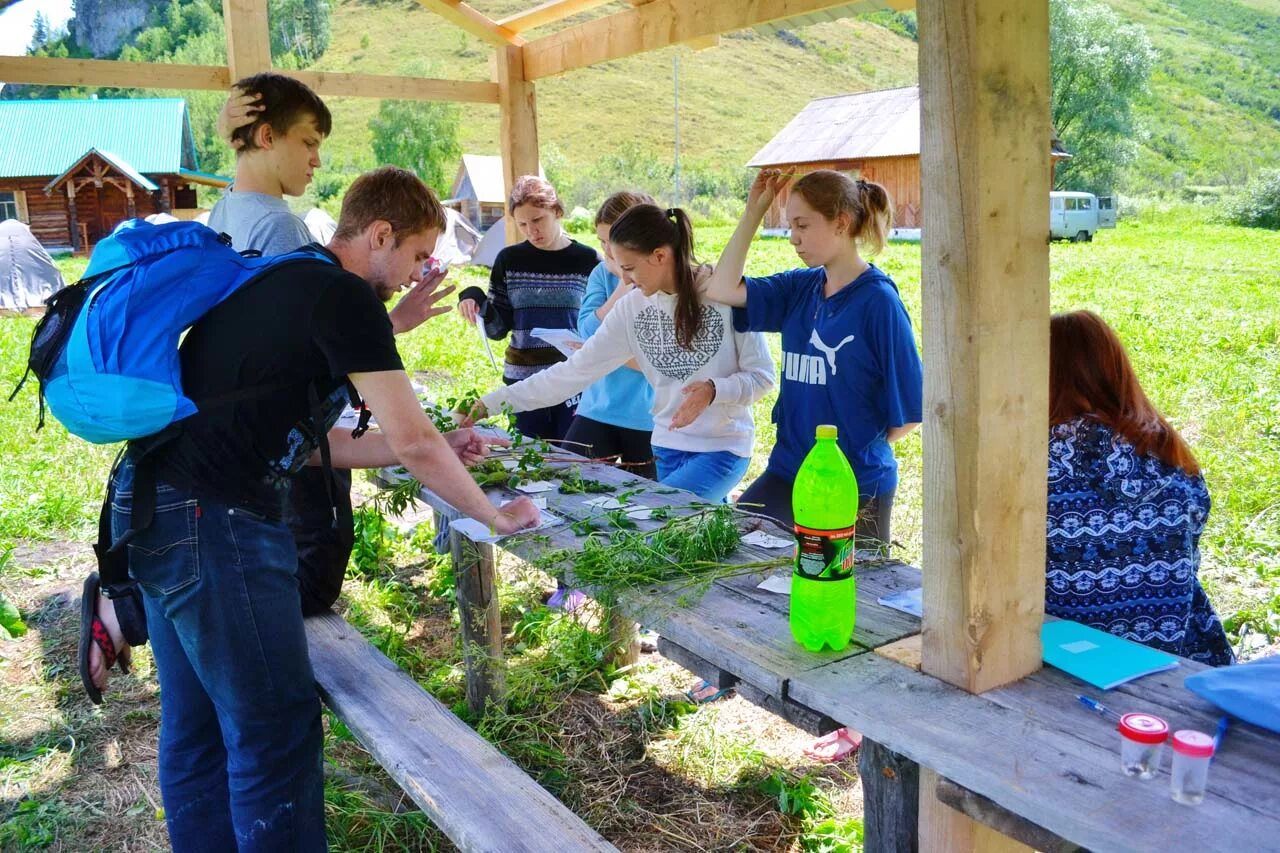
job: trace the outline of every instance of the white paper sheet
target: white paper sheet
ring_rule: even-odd
[[[771,575],[759,584],[757,588],[767,591],[785,595],[790,595],[791,589],[791,573],[781,575]]]
[[[564,329],[539,328],[532,329],[531,335],[541,339],[555,348],[567,357],[571,356],[576,351],[571,347],[567,346],[568,342],[582,344],[583,339],[573,331]]]
[[[547,481],[532,481],[516,485],[517,490],[530,495],[552,491],[556,488],[555,484]]]
[[[476,326],[488,359],[495,372],[501,373],[502,371],[497,362],[492,351],[489,339],[484,328],[483,321],[477,316]]]
[[[794,546],[794,539],[773,536],[762,531],[756,530],[742,537],[744,543],[770,549],[777,549]]]
[[[490,534],[490,529],[487,524],[468,517],[459,518],[450,522],[450,526],[474,542],[491,544],[513,535],[522,535],[562,523],[562,519],[546,510],[541,511],[541,523],[536,527],[523,529],[514,534]]]
[[[922,600],[923,588],[916,588],[894,593],[888,596],[879,597],[877,600],[879,604],[922,618],[923,605]]]
[[[600,496],[595,498],[585,501],[583,505],[598,508],[604,510],[613,510],[627,508],[628,505],[611,496]]]

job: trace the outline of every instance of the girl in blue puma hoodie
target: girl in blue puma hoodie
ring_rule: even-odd
[[[836,424],[839,444],[855,470],[861,495],[857,536],[863,548],[890,542],[890,520],[898,467],[890,444],[918,427],[922,419],[923,373],[909,318],[892,279],[861,257],[859,246],[872,253],[884,247],[893,213],[884,187],[828,170],[811,171],[792,186],[786,205],[792,244],[805,267],[760,278],[743,277],[746,254],[763,216],[791,176],[763,169],[752,186],[742,219],[720,258],[707,289],[708,298],[733,306],[735,327],[740,331],[781,332],[781,389],[773,414],[778,436],[765,473],[746,490],[739,502],[762,505],[762,512],[789,526],[793,523],[791,500],[796,471],[814,443],[817,424]]]

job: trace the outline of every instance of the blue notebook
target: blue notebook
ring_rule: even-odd
[[[1067,620],[1056,620],[1043,623],[1041,634],[1044,661],[1100,689],[1107,690],[1134,679],[1178,666],[1177,657],[1084,625]]]

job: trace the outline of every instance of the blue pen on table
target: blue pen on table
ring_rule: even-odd
[[[1224,715],[1219,719],[1213,739],[1214,745],[1214,756],[1216,757],[1221,743],[1229,725],[1229,717]]]
[[[1077,699],[1084,707],[1100,715],[1117,721],[1121,719],[1121,715],[1098,702],[1097,701],[1083,695],[1078,695]]]

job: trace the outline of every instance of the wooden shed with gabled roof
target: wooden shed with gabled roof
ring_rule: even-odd
[[[922,224],[921,137],[920,95],[919,85],[898,88],[817,98],[811,101],[747,163],[753,168],[783,168],[800,173],[830,169],[884,185],[895,205],[894,227],[917,230]],[[787,191],[783,190],[764,219],[765,229],[782,230],[788,227],[785,211]],[[1056,137],[1051,142],[1050,187],[1056,160],[1070,157]]]

